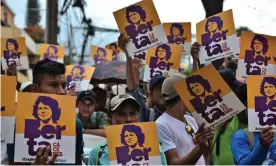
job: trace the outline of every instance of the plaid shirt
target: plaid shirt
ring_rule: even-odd
[[[109,125],[108,123],[108,119],[106,114],[102,112],[93,112],[91,115],[90,119],[89,120],[86,125],[83,125],[83,128],[86,129],[104,129],[104,127]]]

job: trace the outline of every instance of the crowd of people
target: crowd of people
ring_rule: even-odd
[[[105,126],[143,122],[156,122],[160,146],[160,154],[162,161],[162,165],[259,165],[263,164],[276,165],[276,145],[274,139],[274,134],[269,126],[259,133],[253,133],[248,131],[247,109],[215,128],[206,127],[206,124],[198,125],[196,121],[191,115],[173,86],[174,83],[185,78],[184,74],[178,73],[166,77],[159,75],[152,78],[147,85],[146,93],[144,96],[139,86],[139,72],[135,72],[141,66],[139,60],[135,60],[128,56],[126,49],[126,44],[128,40],[123,34],[118,39],[120,48],[126,54],[127,76],[127,87],[125,93],[116,96],[108,94],[106,90],[96,86],[91,90],[83,91],[77,94],[72,88],[68,92],[66,88],[65,68],[64,64],[46,59],[38,62],[35,66],[33,72],[33,82],[28,82],[21,85],[20,92],[26,92],[77,96],[76,103],[76,112],[77,116],[76,123],[77,128],[76,133],[76,152],[75,157],[76,165],[81,165],[84,145],[83,142],[83,134],[89,134],[104,137],[106,137]],[[247,85],[237,80],[235,76],[235,70],[232,68],[227,68],[229,63],[222,63],[218,68],[219,72],[222,77],[243,104],[247,107]],[[107,141],[92,149],[89,156],[88,165],[110,165]],[[2,144],[1,164],[24,164],[24,163],[14,163],[14,144],[9,144],[5,145]],[[54,163],[57,156],[48,157],[50,150],[48,146],[40,149],[33,164],[42,165]],[[191,50],[191,54],[193,58],[193,71],[197,70],[201,67],[198,58],[200,44],[194,43]],[[225,62],[230,59],[225,58]]]

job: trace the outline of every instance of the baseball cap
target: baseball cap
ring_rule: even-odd
[[[80,92],[80,93],[77,98],[77,105],[78,103],[78,102],[87,99],[85,100],[89,100],[93,102],[94,103],[96,103],[96,95],[93,91],[89,90],[88,91],[84,91]]]
[[[138,109],[140,108],[140,105],[137,100],[130,95],[125,93],[121,94],[120,94],[112,98],[110,102],[110,109],[108,110],[112,111],[116,110],[119,106],[123,104],[123,102],[128,101],[129,101],[133,102]]]
[[[28,81],[29,82],[26,82],[22,84],[21,84],[20,88],[20,92],[21,92],[30,85],[32,85],[32,82]]]
[[[165,97],[165,100],[169,100],[174,98],[178,96],[178,94],[173,85],[177,82],[186,78],[186,75],[179,73],[174,73],[176,74],[169,75],[164,81],[162,87],[162,95],[166,96]]]
[[[159,75],[155,76],[152,78],[151,79],[149,82],[149,86],[151,92],[155,86],[159,83],[163,83],[165,79],[166,78],[162,75]]]
[[[231,69],[226,68],[226,69],[219,70],[219,72],[221,76],[228,85],[232,90],[233,91],[238,87],[242,85],[243,83],[237,80],[237,79],[234,73]]]

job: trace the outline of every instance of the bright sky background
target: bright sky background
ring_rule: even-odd
[[[235,25],[237,29],[239,26],[246,26],[255,32],[258,33],[276,36],[276,11],[275,13],[276,0],[224,0],[224,10],[233,9]],[[194,35],[196,31],[195,27],[196,23],[204,19],[205,17],[205,12],[201,0],[153,0],[162,23],[163,22],[192,22],[192,32]],[[86,0],[87,2],[86,13],[88,17],[92,18],[93,24],[99,27],[113,28],[117,30],[117,26],[113,16],[113,12],[119,9],[132,4],[141,0]],[[15,20],[15,24],[19,27],[25,27],[25,16],[27,0],[5,0],[16,15]],[[109,43],[115,41],[118,36],[116,33],[96,33],[96,36],[89,42],[96,45],[103,46]],[[66,16],[61,16],[59,21],[61,32],[59,35],[59,40],[61,44],[65,43],[67,37]],[[81,35],[83,34],[83,30],[74,30],[74,39],[77,51],[78,53],[83,39]],[[42,15],[41,25],[45,28],[46,6],[46,0],[40,0],[41,8],[41,17]],[[69,15],[73,26],[81,26],[76,19],[72,9],[69,9]],[[63,5],[63,0],[59,0],[59,8]],[[82,18],[78,11],[77,11],[76,17]]]

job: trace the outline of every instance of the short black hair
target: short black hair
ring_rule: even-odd
[[[246,104],[247,100],[247,84],[242,84],[236,88],[235,93],[239,100],[244,104]]]
[[[46,75],[56,77],[54,76],[63,75],[65,74],[65,68],[64,64],[54,61],[47,59],[43,59],[39,61],[38,61],[33,70],[33,83],[36,84],[40,84],[42,79],[42,77]]]
[[[105,90],[101,88],[96,86],[97,87],[95,87],[92,89],[93,91],[96,95],[101,94],[105,95],[106,97],[107,95],[107,94],[106,90]]]
[[[180,96],[179,95],[169,100],[165,100],[167,106],[172,106],[176,104],[177,102],[181,100]]]

